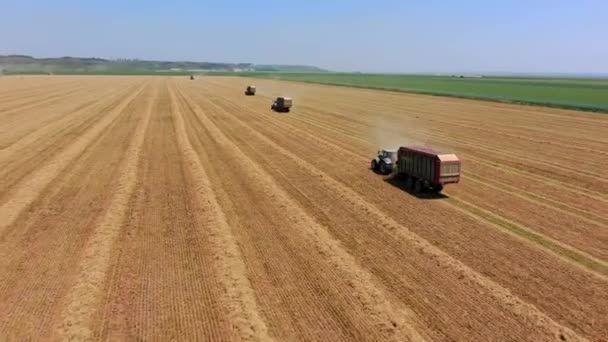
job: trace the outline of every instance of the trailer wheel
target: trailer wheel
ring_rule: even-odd
[[[421,193],[424,189],[423,182],[421,180],[417,180],[414,185],[415,189],[415,190],[417,193]]]
[[[414,181],[413,177],[409,176],[406,175],[405,183],[405,187],[410,190],[413,189],[414,185]]]
[[[377,162],[374,158],[371,162],[371,168],[372,170],[376,170],[377,168]]]

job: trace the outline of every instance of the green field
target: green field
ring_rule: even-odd
[[[257,73],[239,73],[238,76],[255,77],[345,86],[409,92],[433,95],[458,97],[516,103],[541,105],[555,107],[596,111],[608,112],[608,79],[573,79],[494,77],[471,78],[407,75],[358,74],[340,73]]]

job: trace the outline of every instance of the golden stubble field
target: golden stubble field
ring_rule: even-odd
[[[608,115],[395,93],[242,78],[84,77],[0,77],[0,334],[3,340],[262,340],[375,341],[436,340],[603,340],[608,334]],[[415,196],[403,190],[401,185],[369,171],[369,162],[378,148],[420,142],[457,153],[463,161],[463,183],[446,188],[444,197]],[[295,102],[293,112],[280,115],[269,110],[272,96],[291,95]],[[242,96],[248,81],[258,85],[257,97]]]

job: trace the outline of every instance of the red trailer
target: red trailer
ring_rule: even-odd
[[[456,155],[447,153],[442,153],[427,147],[413,146],[399,147],[397,159],[397,175],[405,178],[406,186],[418,192],[423,191],[427,189],[438,192],[442,191],[444,186],[451,183],[458,183],[460,179],[460,161]]]

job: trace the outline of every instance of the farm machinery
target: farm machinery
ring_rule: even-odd
[[[254,96],[256,92],[256,86],[252,85],[248,85],[245,91],[245,95],[250,96]]]
[[[371,160],[371,168],[376,171],[384,175],[393,175],[394,177],[404,179],[406,187],[417,192],[422,192],[428,190],[435,192],[441,192],[446,184],[458,183],[460,179],[460,170],[461,162],[455,154],[442,153],[426,147],[414,146],[409,146],[396,149],[378,151],[377,157]]]
[[[277,97],[277,98],[273,103],[271,106],[271,109],[278,112],[289,112],[291,107],[292,107],[293,103],[292,99],[288,97]]]

